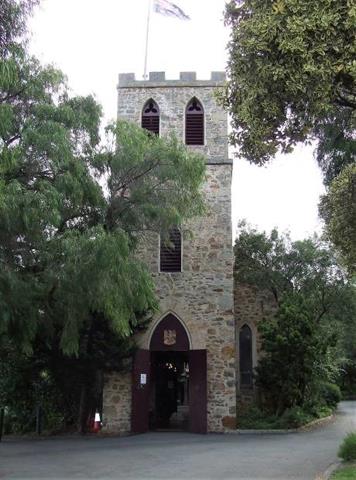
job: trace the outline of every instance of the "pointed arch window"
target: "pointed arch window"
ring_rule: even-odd
[[[156,135],[159,135],[160,119],[160,115],[159,108],[156,102],[152,98],[145,103],[142,113],[141,125],[142,127]]]
[[[191,99],[186,108],[185,119],[185,141],[186,145],[204,145],[204,112],[202,104],[200,103],[198,99],[194,97]]]
[[[240,329],[239,336],[239,351],[240,373],[240,383],[242,387],[252,387],[253,383],[253,368],[252,345],[252,332],[250,327],[246,324]]]
[[[168,239],[161,236],[160,245],[160,272],[182,272],[182,241],[181,232],[178,227],[174,227],[169,230]]]

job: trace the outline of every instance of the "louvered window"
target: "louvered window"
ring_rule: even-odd
[[[154,134],[159,135],[159,125],[160,121],[159,110],[158,105],[151,99],[146,102],[142,112],[142,117],[141,126]]]
[[[169,238],[161,237],[160,248],[160,272],[181,272],[182,241],[181,237],[181,233],[179,228],[175,227],[170,229],[168,237]]]
[[[239,350],[240,370],[240,374],[241,386],[248,387],[252,387],[253,383],[253,370],[252,347],[252,331],[248,325],[244,325],[240,330],[239,337]]]
[[[204,145],[204,113],[203,108],[200,102],[194,97],[187,106],[186,111],[185,134],[185,141],[186,145]]]

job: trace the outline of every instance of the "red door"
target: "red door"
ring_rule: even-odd
[[[189,430],[193,433],[207,433],[207,357],[206,350],[191,350],[189,354],[189,416],[190,420],[189,425]]]
[[[139,349],[135,355],[133,368],[132,387],[132,401],[131,424],[131,431],[134,433],[143,433],[148,431],[149,427],[149,393],[150,371],[150,351]]]

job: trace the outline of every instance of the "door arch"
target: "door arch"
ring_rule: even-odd
[[[133,368],[132,401],[132,431],[136,433],[142,433],[149,430],[153,411],[157,413],[160,407],[169,428],[169,421],[175,409],[175,403],[180,405],[180,411],[184,410],[182,406],[183,399],[188,398],[189,416],[185,422],[187,430],[196,433],[207,433],[207,359],[206,350],[192,350],[189,333],[183,323],[172,313],[167,313],[154,327],[149,342],[149,350],[139,349],[136,353]],[[178,387],[178,383],[185,374],[189,376],[188,392]],[[162,409],[162,399],[170,398]],[[162,381],[167,381],[167,385],[162,385]],[[163,393],[157,395],[159,388]],[[169,387],[175,391],[168,392]],[[165,428],[163,417],[162,428]],[[188,393],[186,398],[182,392]],[[166,371],[171,369],[171,373]]]
[[[154,328],[152,332],[149,344],[149,351],[188,351],[191,349],[189,336],[185,327],[175,314],[169,313],[162,318]]]

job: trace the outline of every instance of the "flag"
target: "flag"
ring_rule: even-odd
[[[173,3],[167,0],[154,0],[154,11],[165,16],[169,16],[181,19],[182,20],[190,20],[190,17],[184,13],[182,9]]]

